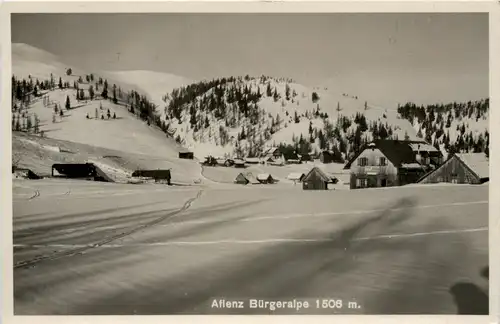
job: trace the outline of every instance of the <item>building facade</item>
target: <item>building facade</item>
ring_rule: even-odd
[[[398,186],[416,182],[425,174],[437,166],[441,159],[441,154],[438,150],[424,142],[394,141],[396,140],[378,140],[366,145],[348,162],[344,168],[350,170],[350,189],[381,187]]]

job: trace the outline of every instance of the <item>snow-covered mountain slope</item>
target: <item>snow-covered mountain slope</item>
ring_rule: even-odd
[[[130,71],[107,71],[100,73],[111,80],[115,80],[120,83],[129,85],[137,89],[141,93],[143,93],[149,97],[157,106],[162,107],[165,105],[163,98],[166,94],[171,92],[173,89],[188,85],[194,82],[193,80],[172,74],[141,70],[134,70]]]
[[[398,108],[399,114],[413,124],[417,134],[436,146],[444,146],[448,152],[488,152],[489,148],[489,98],[461,103],[438,104],[423,106],[418,106],[412,103],[408,103]]]
[[[289,80],[266,77],[253,78],[249,77],[230,77],[194,84],[187,88],[176,90],[169,95],[164,116],[179,139],[199,156],[210,154],[218,155],[231,154],[240,146],[245,152],[252,151],[251,146],[274,145],[282,143],[293,144],[293,138],[300,139],[301,135],[307,141],[311,141],[310,124],[314,133],[312,147],[317,150],[324,148],[316,134],[320,131],[325,132],[325,122],[335,126],[341,116],[354,121],[356,114],[364,114],[367,123],[380,123],[391,129],[393,137],[401,139],[405,138],[417,140],[416,131],[408,121],[398,117],[397,111],[380,108],[354,96],[350,96],[326,89],[313,89]],[[356,132],[357,124],[353,122],[340,133],[349,149],[348,137]],[[252,135],[239,142],[237,140],[240,134],[246,131]],[[370,138],[372,133],[367,130],[361,136]],[[338,145],[333,140],[332,145]]]
[[[110,100],[99,98],[101,89],[97,91],[96,99],[76,100],[77,91],[72,88],[58,89],[57,84],[59,79],[72,85],[82,76],[83,82],[78,84],[81,89],[86,89],[94,83],[86,83],[85,78],[89,72],[61,62],[58,57],[46,52],[25,44],[12,44],[13,75],[19,80],[24,79],[29,82],[29,76],[34,84],[37,79],[41,82],[53,76],[57,87],[53,90],[38,90],[43,96],[32,96],[31,101],[25,108],[13,113],[15,119],[19,119],[21,124],[27,122],[25,118],[30,118],[33,125],[35,117],[39,119],[40,131],[44,131],[45,136],[53,138],[127,152],[145,154],[167,158],[177,158],[179,148],[177,144],[159,129],[149,126],[128,111],[123,102],[114,103]],[[109,86],[110,98],[113,84],[126,91],[128,84],[111,79],[107,79]],[[56,103],[59,111],[63,109],[63,117],[58,113],[54,116]],[[116,115],[116,119],[112,118],[108,120],[106,114],[109,109],[111,116]],[[67,98],[69,98],[71,109],[65,108]],[[72,69],[72,75],[65,74],[68,68]],[[102,77],[96,72],[95,78]],[[17,101],[18,106],[22,105]],[[104,115],[105,119],[100,119]]]
[[[257,77],[244,76],[213,79],[196,82],[185,78],[169,74],[147,71],[89,72],[67,64],[56,56],[25,44],[13,44],[13,75],[20,81],[35,82],[54,78],[56,84],[60,78],[71,86],[39,91],[43,96],[33,97],[28,106],[14,111],[13,129],[17,122],[27,123],[27,118],[38,119],[40,128],[48,137],[128,152],[144,154],[170,159],[176,158],[181,145],[191,150],[201,160],[207,155],[250,156],[258,155],[265,147],[282,144],[294,147],[298,153],[331,149],[337,152],[345,159],[352,155],[363,143],[375,137],[417,140],[426,139],[434,145],[446,144],[442,134],[447,134],[449,142],[458,141],[456,135],[460,128],[465,127],[465,134],[475,133],[476,140],[487,122],[487,116],[483,115],[473,121],[474,116],[456,116],[444,133],[436,134],[442,123],[433,122],[431,128],[422,120],[430,116],[410,117],[394,109],[386,109],[353,94],[344,93],[340,87],[308,87],[293,80],[265,76]],[[107,81],[109,98],[114,84],[120,94],[117,101],[101,98],[102,84],[97,82],[100,77]],[[77,91],[71,88],[72,83],[84,90],[88,98],[90,93],[89,86],[96,86],[96,95],[94,99],[77,100]],[[64,115],[54,117],[55,104],[64,110]],[[116,113],[117,119],[101,118],[109,109],[111,116]],[[69,111],[64,108],[67,97],[71,102]],[[471,147],[471,140],[464,138],[467,147]],[[67,68],[72,68],[72,73],[67,75]],[[87,80],[88,75],[93,75],[95,79]]]

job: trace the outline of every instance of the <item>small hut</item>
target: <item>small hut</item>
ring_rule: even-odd
[[[329,184],[331,182],[331,178],[327,175],[320,169],[316,167],[314,167],[303,179],[302,181],[303,185],[303,190],[328,190],[328,182]]]
[[[234,182],[234,183],[239,184],[241,184],[246,185],[250,183],[250,181],[243,173],[239,173],[236,178]]]
[[[257,181],[262,184],[271,184],[275,182],[275,180],[273,178],[270,174],[258,174],[257,177]]]

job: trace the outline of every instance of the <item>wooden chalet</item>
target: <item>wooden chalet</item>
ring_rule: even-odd
[[[489,181],[489,160],[485,153],[465,153],[461,154],[453,154],[439,167],[422,177],[418,182],[423,184],[436,183],[474,184],[481,184]]]
[[[376,140],[362,147],[348,162],[343,169],[350,170],[350,189],[373,187],[381,187],[405,185],[411,183],[415,183],[424,175],[438,166],[442,161],[442,153],[434,147],[424,142],[412,141],[384,140]]]

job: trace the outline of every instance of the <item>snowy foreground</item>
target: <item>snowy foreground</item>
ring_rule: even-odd
[[[488,265],[488,186],[429,186],[357,190],[303,191],[297,186],[239,186],[227,184],[173,188],[159,185],[132,185],[63,180],[14,180],[14,284],[15,314],[189,314],[258,313],[294,314],[296,310],[213,308],[213,299],[242,300],[257,298],[265,300],[308,300],[312,306],[316,299],[343,300],[342,309],[301,309],[299,313],[428,314],[487,313],[488,280],[480,274]]]

